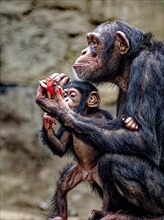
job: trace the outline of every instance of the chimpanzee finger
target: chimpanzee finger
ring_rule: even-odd
[[[49,76],[49,77],[54,80],[56,80],[56,78],[58,78],[60,74],[61,73],[54,73]]]
[[[138,130],[138,126],[136,122],[134,120],[130,122],[132,123],[127,125],[131,126],[128,128],[132,130],[135,130],[133,131]]]
[[[138,125],[135,123],[133,126],[133,130],[138,130]]]
[[[59,86],[64,86],[68,81],[69,83],[70,78],[64,73],[54,73],[48,77],[50,77],[50,78],[57,82],[57,84],[61,85]]]
[[[126,124],[131,123],[129,122],[133,121],[133,118],[131,117],[129,117],[125,119],[124,122]]]
[[[132,120],[127,123],[125,123],[125,126],[128,128],[132,128],[134,123],[134,121]]]
[[[52,117],[46,113],[44,113],[43,120],[46,120],[49,124],[53,125],[51,124],[56,124],[56,122],[55,118]]]
[[[36,97],[36,98],[40,97],[41,98],[45,98],[46,96],[45,89],[41,86],[39,85],[37,90]]]
[[[50,78],[57,82],[60,82],[62,78],[66,76],[66,74],[62,73],[54,73],[48,77],[50,77]]]
[[[60,84],[60,86],[62,86],[69,81],[69,77],[64,73],[61,73],[56,77],[53,79],[58,83],[56,84]]]
[[[62,88],[66,83],[68,83],[70,80],[71,79],[67,76],[65,75],[67,74],[61,73],[61,76],[59,84]]]
[[[137,124],[132,117],[129,117],[125,120],[123,117],[123,121],[125,125],[125,127],[131,130],[138,130],[138,125]]]

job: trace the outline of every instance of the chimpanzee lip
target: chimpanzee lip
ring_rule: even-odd
[[[86,66],[90,64],[88,63],[84,62],[86,63],[77,63],[73,64],[73,68],[76,69],[76,68]]]
[[[79,67],[85,65],[82,63],[76,63],[72,66],[75,67]]]
[[[73,69],[77,72],[79,72],[79,71],[82,67],[83,66],[85,65],[81,63],[76,63],[73,65]]]

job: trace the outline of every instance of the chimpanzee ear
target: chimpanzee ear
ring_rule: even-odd
[[[117,31],[116,34],[116,38],[115,45],[119,50],[120,54],[126,54],[128,51],[130,47],[130,44],[128,39],[125,34],[126,33],[124,33],[121,31]]]
[[[87,102],[88,107],[98,107],[100,104],[100,98],[99,94],[95,91],[92,91],[89,96]]]

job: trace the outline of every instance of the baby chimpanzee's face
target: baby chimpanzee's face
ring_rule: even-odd
[[[72,110],[77,108],[79,106],[82,96],[81,94],[77,89],[73,88],[66,88],[68,89],[64,89],[63,93],[63,97],[65,101],[69,106]]]

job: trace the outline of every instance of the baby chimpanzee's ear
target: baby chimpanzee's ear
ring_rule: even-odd
[[[92,91],[89,96],[87,102],[88,107],[92,107],[90,108],[94,107],[98,107],[100,104],[100,97],[98,93],[96,91]]]

